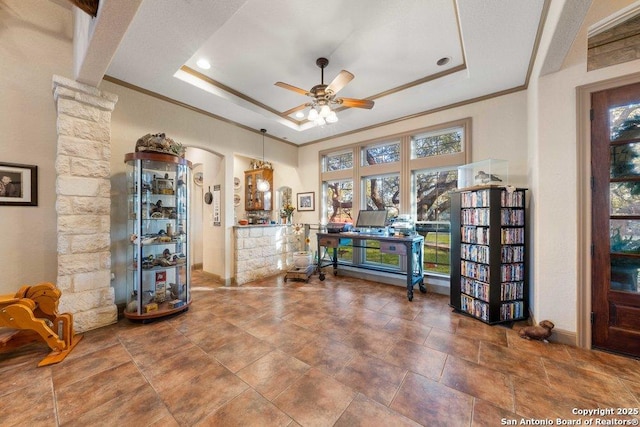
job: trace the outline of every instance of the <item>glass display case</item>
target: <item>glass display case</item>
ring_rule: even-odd
[[[458,167],[458,188],[461,189],[477,186],[502,185],[509,185],[509,172],[508,161],[496,159],[488,159],[481,161],[471,163]]]
[[[272,211],[272,204],[273,174],[273,169],[262,168],[245,171],[245,211]],[[263,192],[258,189],[258,180],[266,180],[269,184],[269,190]]]
[[[125,155],[128,195],[128,212],[127,229],[129,240],[128,248],[127,289],[127,304],[124,316],[135,321],[161,317],[187,310],[191,302],[190,287],[189,228],[189,184],[191,163],[181,157],[165,154],[145,152],[136,152]]]

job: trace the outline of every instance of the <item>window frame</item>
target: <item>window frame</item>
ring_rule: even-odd
[[[472,119],[468,117],[435,125],[395,134],[319,151],[320,176],[319,181],[321,195],[327,181],[353,179],[352,214],[363,208],[364,200],[363,179],[372,176],[399,174],[400,195],[399,214],[416,216],[416,207],[413,198],[413,175],[414,171],[437,170],[456,167],[468,164],[471,160],[471,149]],[[463,132],[460,152],[412,159],[411,137],[419,134],[444,132],[448,129],[462,128]],[[366,148],[395,142],[400,141],[400,162],[394,162],[363,166],[362,156]],[[325,156],[341,154],[352,150],[353,156],[353,168],[325,172]],[[327,218],[326,197],[323,197],[319,209],[321,223],[325,223]],[[443,276],[425,271],[425,275]]]

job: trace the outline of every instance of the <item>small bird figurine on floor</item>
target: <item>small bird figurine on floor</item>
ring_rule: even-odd
[[[477,175],[475,176],[475,180],[476,184],[486,184],[493,181],[496,182],[502,182],[502,181],[497,175],[489,174],[483,171],[479,171]]]
[[[549,338],[555,325],[549,320],[543,320],[537,325],[524,327],[519,330],[519,337],[526,339],[531,339],[540,340],[548,344],[547,338]]]

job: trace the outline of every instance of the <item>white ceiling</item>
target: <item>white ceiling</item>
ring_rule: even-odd
[[[107,76],[184,103],[252,129],[266,128],[269,134],[299,145],[414,115],[438,108],[526,86],[546,0],[322,0],[144,0],[135,15],[106,72]],[[338,95],[344,97],[374,99],[375,105],[372,110],[352,108],[338,111],[338,123],[318,127],[282,113],[311,99],[274,85],[278,80],[306,90],[320,83],[321,71],[315,63],[320,56],[330,59],[323,78],[326,85],[344,68],[356,76]],[[207,58],[213,66],[208,70],[200,70],[195,63],[200,58]],[[435,63],[444,56],[451,59],[447,65],[439,66]]]

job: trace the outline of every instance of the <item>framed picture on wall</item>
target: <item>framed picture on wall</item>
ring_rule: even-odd
[[[0,162],[0,205],[11,206],[37,206],[38,202],[38,191],[37,186],[38,182],[37,175],[37,166],[18,164]]]
[[[315,211],[315,192],[306,192],[304,193],[297,193],[297,211]]]

